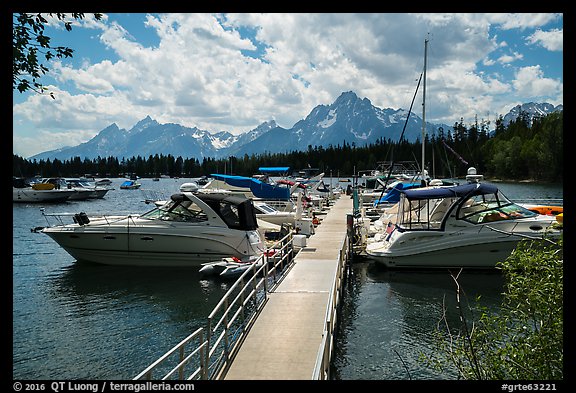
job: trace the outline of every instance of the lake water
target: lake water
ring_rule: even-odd
[[[230,281],[203,278],[198,273],[198,268],[144,268],[102,266],[77,262],[46,235],[31,232],[31,228],[47,225],[38,205],[13,203],[12,279],[13,287],[13,379],[30,380],[56,380],[77,379],[100,380],[131,379],[197,328],[205,324],[207,316],[229,287]],[[434,352],[433,334],[444,302],[449,306],[454,305],[454,283],[447,272],[390,271],[367,260],[356,260],[344,294],[332,374],[333,379],[360,380],[452,379],[451,372],[439,373],[424,365],[419,357]],[[104,199],[45,205],[47,213],[65,212],[94,214],[111,213],[142,213],[152,208],[143,202],[145,194],[155,193],[168,196],[190,179],[165,179],[155,182],[150,179],[141,179],[142,190],[119,190],[122,179],[112,179],[114,188]],[[498,273],[464,272],[460,281],[470,299],[480,294],[487,307],[498,307],[503,280]],[[504,193],[512,199],[563,199],[562,185],[543,185],[498,183]],[[457,318],[456,314],[449,312],[448,318]]]

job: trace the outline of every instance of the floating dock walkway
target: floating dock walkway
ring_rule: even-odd
[[[334,203],[317,228],[315,234],[307,239],[307,245],[298,253],[290,270],[279,284],[269,295],[269,299],[239,347],[229,367],[224,370],[220,379],[229,380],[300,380],[323,379],[317,376],[325,361],[325,351],[331,351],[332,343],[331,331],[326,335],[326,324],[335,325],[335,315],[331,311],[334,301],[334,290],[339,291],[341,276],[338,271],[340,266],[342,245],[346,239],[348,215],[352,213],[352,198],[343,194]]]

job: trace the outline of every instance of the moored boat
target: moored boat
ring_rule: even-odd
[[[454,267],[491,268],[508,257],[521,239],[548,240],[558,239],[563,233],[554,216],[539,214],[511,201],[500,191],[496,185],[479,182],[473,169],[470,174],[476,180],[462,185],[438,187],[427,187],[402,191],[395,219],[387,224],[384,232],[366,245],[366,253],[368,257],[389,267],[405,267],[450,268]]]
[[[120,189],[138,189],[141,187],[141,183],[135,180],[126,180],[120,185]]]
[[[228,257],[243,259],[259,254],[265,249],[259,232],[252,201],[246,198],[219,194],[196,194],[185,192],[172,195],[170,201],[143,214],[92,216],[84,214],[60,213],[44,214],[47,218],[52,217],[60,219],[58,224],[36,230],[49,236],[72,256],[78,260],[111,265],[152,266],[198,266],[202,263],[213,261]],[[75,223],[64,224],[61,218],[71,215]]]
[[[25,203],[29,202],[34,203],[51,203],[66,202],[75,193],[74,190],[64,189],[58,189],[52,184],[39,183],[31,184],[24,179],[13,177],[13,202]]]

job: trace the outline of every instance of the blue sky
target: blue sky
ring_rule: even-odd
[[[467,125],[476,118],[493,122],[517,104],[528,102],[547,102],[555,105],[563,104],[563,14],[490,14],[320,13],[224,14],[182,13],[168,14],[107,14],[98,22],[89,14],[69,32],[56,22],[47,27],[45,34],[52,37],[52,44],[74,48],[74,57],[48,63],[51,72],[40,80],[56,97],[13,91],[13,152],[23,157],[66,146],[73,146],[87,141],[113,122],[126,130],[148,115],[160,123],[176,123],[213,132],[226,131],[236,134],[253,129],[263,122],[273,119],[282,127],[289,128],[302,119],[317,105],[330,105],[342,92],[353,91],[379,108],[409,109],[424,62],[424,40],[429,39],[426,100],[426,121],[451,125],[462,118]],[[422,108],[420,96],[414,108]]]

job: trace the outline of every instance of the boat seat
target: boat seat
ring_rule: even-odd
[[[434,207],[432,212],[430,216],[430,222],[433,223],[441,223],[443,218],[451,204],[452,204],[451,198],[446,198],[441,202]]]

